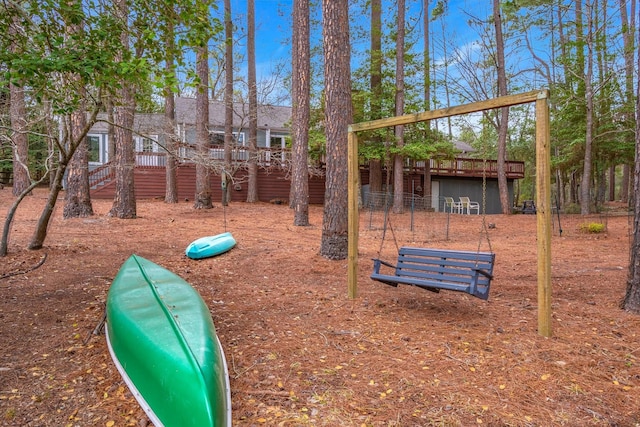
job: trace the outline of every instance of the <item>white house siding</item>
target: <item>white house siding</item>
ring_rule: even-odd
[[[271,146],[272,138],[278,138],[281,144],[290,134],[289,126],[291,115],[291,107],[262,105],[258,109],[258,121],[257,144],[259,148],[266,148]],[[162,153],[165,145],[164,127],[165,119],[163,113],[137,113],[134,119],[134,138],[136,138],[136,145],[140,147],[141,138],[151,138],[159,144],[152,150],[155,156],[148,154],[138,158],[147,165],[160,160],[158,155]],[[196,140],[195,135],[195,98],[177,97],[176,102],[176,132],[180,140],[187,145],[194,145]],[[239,138],[245,147],[248,143],[248,105],[237,103],[234,106],[234,133],[243,135]],[[99,138],[101,144],[98,165],[108,161],[107,155],[108,125],[106,121],[106,114],[101,114],[98,122],[92,128],[89,134]],[[210,118],[209,129],[211,133],[224,133],[224,103],[219,101],[211,101],[209,114]],[[212,148],[212,157],[216,158],[220,156],[219,149]],[[247,154],[240,151],[235,155],[239,161]],[[189,155],[189,148],[184,148],[181,154]],[[271,148],[279,149],[280,146]]]

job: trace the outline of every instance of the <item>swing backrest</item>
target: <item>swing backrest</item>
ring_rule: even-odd
[[[398,259],[396,265],[374,259],[374,269],[371,278],[393,286],[400,284],[412,285],[436,292],[441,289],[464,292],[486,300],[489,295],[489,289],[492,277],[495,254],[484,252],[460,251],[428,248],[402,247],[399,251]],[[384,274],[381,270],[383,265],[394,269],[393,273]]]

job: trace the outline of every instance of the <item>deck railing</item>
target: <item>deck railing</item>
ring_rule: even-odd
[[[491,160],[464,158],[454,158],[456,159],[430,160],[431,169],[431,173],[440,176],[456,176],[477,177],[498,178],[497,160]],[[507,178],[516,179],[520,179],[524,178],[525,166],[523,161],[507,161],[505,164],[505,171]],[[421,163],[421,169],[424,170],[424,162],[416,162]]]
[[[141,167],[166,167],[166,153],[162,152],[135,152],[136,160],[136,166]]]
[[[491,160],[464,158],[454,158],[456,159],[430,160],[431,174],[441,176],[478,177],[497,178],[497,161]],[[281,148],[259,147],[255,153],[256,159],[258,164],[265,167],[289,167],[291,159],[291,150],[287,148]],[[160,152],[136,152],[136,167],[166,167],[166,153]],[[90,173],[90,186],[93,187],[111,179],[114,173],[110,162],[93,169]],[[507,161],[505,165],[505,171],[508,179],[524,179],[524,161]],[[195,163],[201,156],[194,146],[183,146],[178,149],[178,161],[182,163]],[[244,162],[248,161],[250,154],[248,147],[236,146],[231,151],[232,162]],[[212,146],[208,151],[208,160],[224,161],[224,146]],[[424,173],[425,161],[411,162],[407,160],[404,170],[415,173]]]
[[[89,185],[92,189],[104,184],[110,181],[115,175],[115,173],[111,162],[109,162],[104,164],[93,167],[90,166],[89,175]]]
[[[290,149],[259,147],[256,150],[254,155],[258,164],[268,166],[284,166],[288,164],[290,159]],[[186,163],[195,162],[202,156],[195,147],[189,146],[179,147],[178,154],[180,161]],[[231,160],[234,162],[245,162],[249,160],[252,152],[247,147],[239,146],[231,148]],[[214,146],[208,149],[208,159],[224,161],[224,146]]]

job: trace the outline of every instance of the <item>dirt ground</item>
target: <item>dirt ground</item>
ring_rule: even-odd
[[[417,242],[438,247],[474,250],[489,243],[497,258],[489,301],[454,292],[433,293],[405,285],[395,288],[370,280],[371,260],[381,250],[380,218],[363,211],[361,219],[358,296],[354,301],[347,298],[346,261],[328,261],[319,255],[323,208],[312,206],[309,227],[293,227],[293,214],[286,205],[232,203],[229,207],[196,212],[188,200],[170,206],[159,200],[139,201],[136,220],[122,220],[106,217],[111,201],[94,201],[95,217],[63,220],[60,200],[43,251],[26,251],[46,195],[41,189],[21,204],[10,235],[10,254],[0,261],[0,426],[145,426],[148,421],[123,382],[109,356],[103,334],[93,334],[100,321],[110,283],[124,260],[134,252],[172,270],[194,286],[208,304],[226,355],[230,373],[234,425],[239,426],[636,426],[640,425],[640,317],[619,310],[627,275],[630,221],[626,215],[606,217],[606,233],[592,234],[578,231],[580,220],[565,221],[566,234],[552,234],[553,338],[543,338],[537,332],[537,268],[535,215],[487,216],[492,226],[484,242],[480,216],[451,215],[446,225],[447,238]],[[196,261],[185,258],[184,249],[195,238],[224,232],[225,222],[239,244],[223,256]],[[408,214],[392,217],[396,242],[416,245],[416,233],[407,231]],[[445,213],[413,218],[432,230],[443,228]],[[13,201],[9,188],[0,191],[0,221]],[[382,244],[382,257],[394,259],[393,237]]]

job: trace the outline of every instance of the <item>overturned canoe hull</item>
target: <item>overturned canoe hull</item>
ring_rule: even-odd
[[[186,256],[193,259],[201,259],[216,256],[224,253],[230,250],[236,245],[236,241],[230,232],[226,232],[213,236],[207,236],[198,239],[189,244],[185,251]]]
[[[107,341],[112,359],[133,394],[156,427],[161,426],[231,426],[231,401],[227,365],[209,310],[197,291],[177,275],[144,258],[132,255],[122,266],[111,286],[107,298]]]

